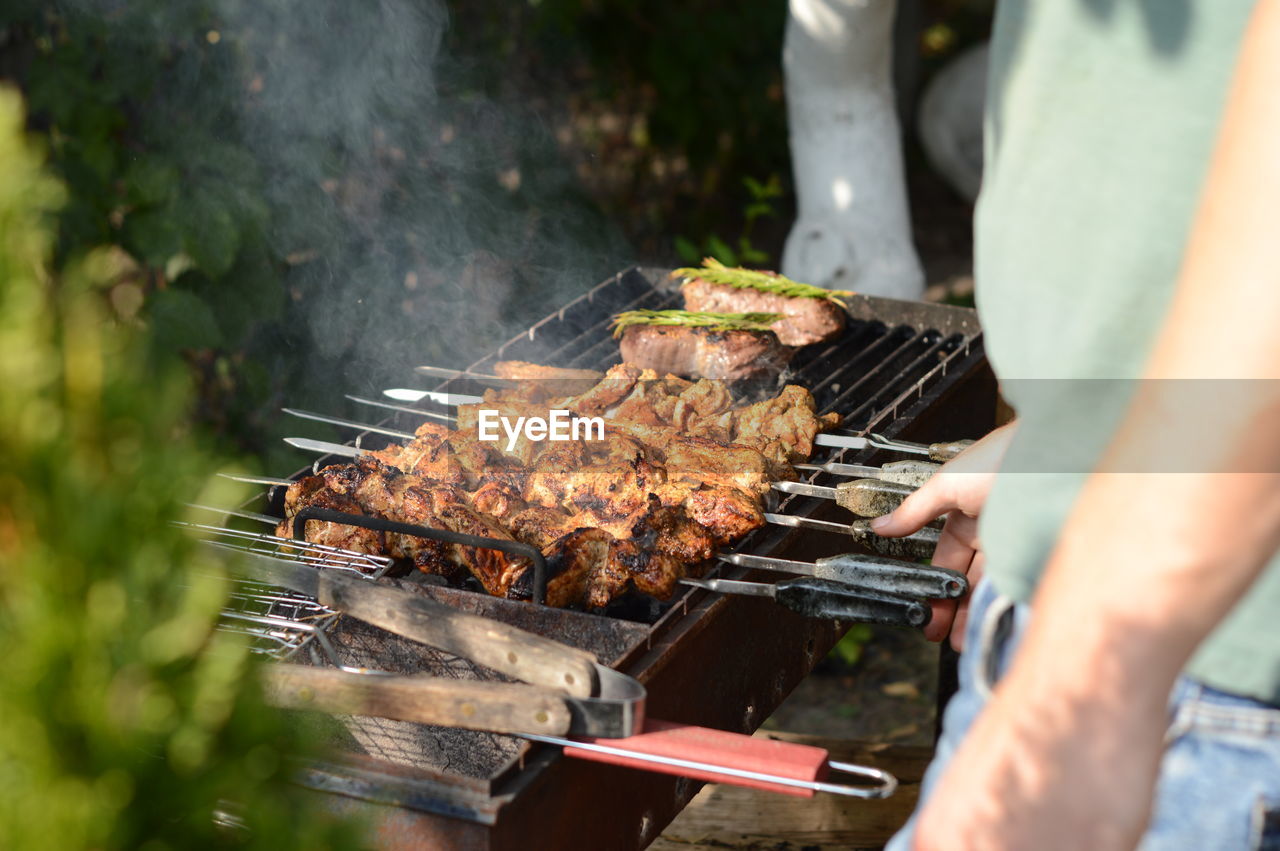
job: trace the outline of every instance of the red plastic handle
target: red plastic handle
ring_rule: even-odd
[[[620,749],[639,755],[666,757],[811,782],[824,779],[828,770],[828,752],[820,748],[793,743],[775,741],[714,729],[646,718],[642,733],[631,737],[610,739],[605,738],[575,737],[575,741]],[[814,797],[814,789],[784,785],[761,778],[746,778],[692,767],[667,765],[621,754],[611,754],[565,746],[564,753],[572,757],[713,782],[743,786],[802,797]]]

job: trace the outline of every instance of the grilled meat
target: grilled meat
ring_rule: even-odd
[[[292,518],[305,505],[318,505],[349,513],[497,539],[513,540],[512,536],[495,521],[469,506],[462,492],[444,483],[409,475],[365,455],[356,464],[334,465],[291,485],[286,494],[285,519],[275,533],[285,538],[290,535]],[[383,533],[337,523],[323,523],[315,533],[310,528],[316,521],[308,521],[307,539],[352,550],[409,559],[420,570],[453,578],[466,573],[476,577],[489,593],[503,597],[518,574],[529,567],[528,559],[485,548],[477,548],[398,533]]]
[[[285,519],[278,524],[275,530],[276,537],[293,538],[293,518],[302,507],[312,506],[359,515],[366,513],[352,497],[329,490],[322,478],[315,476],[305,478],[290,486],[286,494],[285,507]],[[387,543],[384,533],[360,527],[323,521],[310,520],[305,523],[305,540],[315,543],[356,552],[379,554],[387,551]]]
[[[624,361],[659,373],[708,379],[735,380],[759,378],[778,375],[790,359],[794,351],[781,345],[776,335],[769,331],[725,330],[698,327],[667,325],[633,325],[621,330],[620,349]]]
[[[774,397],[732,412],[733,440],[737,442],[761,448],[773,442],[780,442],[787,452],[787,460],[793,463],[803,462],[812,455],[815,437],[820,432],[838,425],[841,417],[834,413],[818,416],[813,396],[805,389],[797,385],[788,385]]]
[[[522,388],[490,394],[491,402],[458,408],[459,430],[432,423],[421,426],[411,442],[364,455],[353,464],[333,465],[290,486],[284,502],[288,519],[305,505],[324,505],[338,510],[536,546],[548,560],[548,603],[600,607],[632,587],[659,597],[670,596],[681,576],[764,523],[761,504],[772,480],[794,475],[787,461],[808,457],[814,436],[839,418],[817,416],[812,396],[801,387],[786,387],[775,399],[736,409],[722,382],[662,378],[633,366],[620,366],[577,396],[532,400]],[[316,521],[308,523],[307,539],[364,552],[383,553],[411,560],[418,569],[455,579],[473,575],[490,594],[521,599],[531,595],[533,578],[528,560],[487,549]],[[509,456],[495,443],[477,441],[473,429],[478,407],[496,406],[507,416],[546,416],[549,407],[602,412],[612,407],[604,441],[531,442]],[[287,519],[276,534],[289,535]]]
[[[390,468],[368,455],[353,464],[335,465],[293,484],[285,496],[289,517],[278,526],[277,535],[288,536],[292,517],[305,505],[320,505],[351,513],[503,540],[520,540],[538,547],[548,559],[548,604],[602,606],[631,587],[659,596],[670,596],[688,564],[709,558],[720,541],[714,532],[691,519],[681,508],[663,505],[655,495],[633,488],[630,497],[643,496],[643,505],[624,515],[632,506],[602,507],[572,515],[559,506],[523,505],[513,493],[497,494],[501,486],[494,484],[483,498],[485,504],[507,510],[506,524],[480,510],[480,491],[471,497],[459,489]],[[401,533],[381,533],[339,523],[310,521],[307,538],[354,550],[411,559],[419,570],[455,579],[469,573],[492,595],[527,599],[533,583],[529,561],[487,548],[448,543]],[[599,477],[589,477],[566,488],[565,503],[581,497],[573,488],[588,491]]]
[[[601,528],[616,528],[625,535],[627,519],[647,508],[649,495],[665,478],[665,470],[642,459],[636,459],[628,464],[609,464],[593,465],[567,472],[546,472],[538,469],[530,473],[522,495],[527,503],[549,507],[563,507],[572,513],[585,515],[596,522],[589,524]]]
[[[845,328],[847,316],[845,310],[838,304],[827,299],[810,297],[795,297],[714,283],[695,278],[681,286],[685,309],[698,312],[723,313],[770,313],[781,314],[785,317],[773,323],[771,328],[782,345],[796,347],[828,341],[838,336]]]
[[[555,408],[569,410],[580,415],[588,416],[602,413],[629,394],[638,381],[656,378],[656,374],[627,363],[612,366],[603,376],[594,381],[578,379],[531,383],[500,390],[490,389],[484,392],[485,407],[500,408],[505,404],[540,404],[546,409]],[[548,392],[551,387],[564,391],[557,393]],[[459,423],[460,428],[466,427]]]
[[[553,367],[521,361],[498,361],[494,366],[494,374],[500,377],[520,381],[531,401],[580,393],[594,386],[603,378],[604,374],[596,370]]]
[[[720,546],[735,542],[765,524],[760,500],[745,492],[731,489],[700,487],[686,490],[673,489],[659,492],[664,504],[680,504],[693,520],[711,531]]]
[[[489,461],[487,452],[468,435],[459,431],[451,431],[438,423],[427,423],[416,430],[417,439],[403,445],[394,444],[370,454],[389,466],[438,481],[467,486],[474,485],[484,474]]]

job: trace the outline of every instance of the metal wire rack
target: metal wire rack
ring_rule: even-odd
[[[301,594],[241,578],[233,578],[232,587],[220,618],[219,629],[249,636],[251,652],[279,661],[309,659],[312,663],[329,664],[348,670],[362,670],[342,664],[328,635],[343,615]],[[318,568],[354,573],[373,579],[382,577],[394,562],[388,557],[355,552],[315,543],[283,539],[270,535],[206,524],[178,522],[179,526],[190,529],[203,537],[206,544],[220,550],[255,553],[302,562]]]

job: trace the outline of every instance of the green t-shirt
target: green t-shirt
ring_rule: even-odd
[[[1119,0],[1000,0],[993,37],[986,126],[987,166],[975,223],[975,271],[979,307],[992,363],[1022,423],[984,512],[981,529],[990,574],[1003,592],[1024,600],[1031,596],[1050,549],[1088,471],[1121,415],[1139,374],[1170,301],[1222,112],[1237,52],[1253,3],[1249,0],[1134,2]],[[1274,561],[1245,598],[1202,645],[1187,672],[1211,686],[1280,703],[1280,561]]]

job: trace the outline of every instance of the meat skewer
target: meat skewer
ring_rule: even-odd
[[[861,589],[911,597],[946,599],[956,599],[967,593],[969,586],[964,574],[944,568],[914,564],[886,558],[848,553],[818,559],[811,563],[736,553],[720,556],[720,560],[739,566],[808,576],[857,587]]]
[[[828,580],[804,577],[775,583],[760,583],[736,580],[687,578],[680,580],[683,584],[715,592],[766,597],[785,607],[808,617],[881,624],[920,627],[928,624],[932,613],[929,606],[920,601],[877,592],[856,590],[846,585]]]
[[[835,475],[856,478],[872,478],[888,482],[918,487],[923,485],[942,466],[936,463],[912,460],[906,460],[887,463],[879,467],[874,466],[828,462],[824,464],[814,464],[798,463],[793,465],[794,469],[803,472],[824,472]]]
[[[370,456],[353,465],[336,465],[290,485],[285,502],[285,517],[276,532],[282,537],[292,535],[291,519],[303,506],[314,505],[492,538],[522,540],[541,548],[550,568],[547,602],[552,605],[586,604],[600,607],[630,586],[658,597],[669,597],[686,565],[707,561],[718,544],[712,533],[677,507],[664,506],[654,497],[632,515],[614,518],[613,532],[600,527],[600,518],[568,515],[561,506],[536,505],[508,493],[505,504],[496,508],[483,487],[474,494],[390,468]],[[411,559],[421,571],[455,577],[466,570],[494,596],[527,597],[528,561],[477,548],[421,540],[407,535],[388,535],[383,539],[370,538],[367,530],[316,521],[319,527],[307,530],[307,539],[356,535],[344,548],[364,552],[372,545],[394,556]]]
[[[283,407],[282,412],[296,417],[355,429],[366,432],[376,433],[407,440],[414,440],[415,434],[383,427],[293,408]]]
[[[345,398],[356,403],[374,407],[436,419],[449,424],[453,423],[455,418],[452,413],[422,410],[379,400],[370,399],[350,394],[345,394]]]
[[[541,386],[543,392],[553,395],[565,395],[576,392],[585,384],[594,383],[605,376],[596,370],[555,367],[521,361],[500,361],[494,364],[494,374],[424,365],[414,368],[419,374],[448,379],[470,379],[502,388],[512,387],[521,382],[535,383]]]
[[[532,470],[514,467],[492,467],[473,483],[477,499],[488,499],[505,490],[527,495],[533,504],[548,508],[566,501],[579,504],[581,515],[596,525],[621,529],[627,514],[603,507],[624,482],[634,491],[631,497],[633,508],[647,504],[648,491],[634,492],[637,487],[653,484],[653,493],[664,505],[683,507],[693,519],[710,529],[720,542],[727,543],[741,537],[766,523],[760,506],[762,492],[758,486],[749,491],[728,485],[714,485],[708,476],[681,478],[678,472],[673,480],[665,471],[651,482],[636,480],[637,469],[608,464],[587,466],[573,465],[570,471],[556,471],[555,465],[561,462],[554,456],[547,456],[543,465]],[[438,465],[416,465],[390,454],[393,449],[372,451],[308,438],[285,438],[287,444],[306,450],[355,458],[370,456],[412,475],[434,472],[433,482],[457,486],[464,483],[459,470]],[[654,478],[655,468],[651,464],[646,468],[647,478]],[[593,492],[592,486],[605,489],[603,493]]]
[[[899,538],[887,538],[877,535],[872,529],[868,520],[861,518],[848,524],[783,514],[765,512],[763,518],[769,524],[831,532],[851,537],[854,541],[883,555],[912,561],[931,558],[939,539],[940,529],[928,525],[915,533]],[[222,473],[218,473],[221,477],[248,483],[287,487],[294,484],[294,480],[282,478],[250,476]],[[352,458],[364,451],[332,443],[332,448],[353,450]],[[265,515],[259,515],[254,519],[275,520]]]
[[[859,519],[847,524],[777,513],[765,513],[765,521],[771,524],[836,533],[849,536],[856,542],[882,555],[913,561],[932,558],[939,540],[940,529],[928,525],[911,535],[898,538],[889,538],[878,535],[873,531],[868,519]]]
[[[415,390],[403,388],[391,388],[383,391],[383,394],[395,400],[410,403],[414,403],[426,400],[445,405],[472,404],[484,401],[484,397],[467,394],[449,393],[434,391]]]
[[[819,486],[801,482],[775,482],[772,488],[785,493],[803,495],[833,500],[840,506],[862,517],[877,517],[891,512],[916,490],[912,486],[871,479],[860,479],[850,482],[845,482],[835,487]]]
[[[934,461],[943,462],[950,460],[972,444],[970,440],[925,444],[894,440],[873,434],[858,436],[824,433],[815,438],[815,445],[857,450],[878,449],[906,454],[920,455]]]

